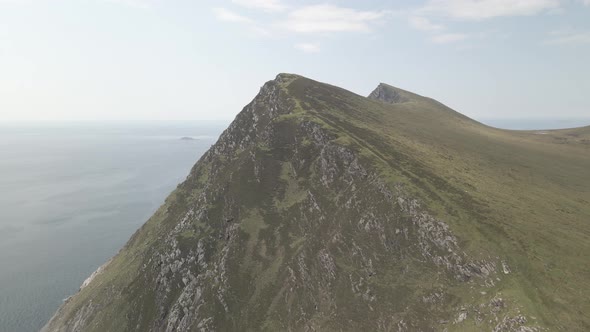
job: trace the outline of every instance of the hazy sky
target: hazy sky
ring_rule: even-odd
[[[434,98],[473,118],[590,117],[590,0],[491,0],[351,1],[237,0],[212,1],[160,0],[0,0],[0,122],[27,120],[172,120],[231,119],[253,98],[262,84],[280,72],[291,72],[340,86],[365,96],[381,81]]]

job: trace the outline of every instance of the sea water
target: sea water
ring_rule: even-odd
[[[98,124],[71,123],[67,124],[0,124],[0,331],[38,331],[68,296],[74,294],[85,279],[119,250],[131,236],[163,202],[165,198],[186,176],[199,157],[214,143],[227,123],[184,123]]]

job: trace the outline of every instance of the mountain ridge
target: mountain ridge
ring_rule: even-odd
[[[122,250],[73,297],[66,302],[47,325],[45,331],[94,330],[272,330],[337,329],[408,330],[429,329],[515,331],[538,331],[548,328],[588,328],[588,321],[563,301],[572,301],[581,309],[589,306],[569,287],[587,285],[583,277],[589,275],[580,256],[565,257],[565,252],[589,252],[583,241],[588,229],[583,221],[590,213],[583,199],[590,186],[582,177],[590,161],[583,131],[557,131],[544,136],[526,132],[514,133],[484,126],[428,98],[389,104],[386,91],[370,99],[293,74],[280,74],[262,87],[259,94],[249,103],[149,221],[136,232]],[[547,239],[546,224],[559,230],[554,239]],[[515,197],[524,208],[537,209],[536,214],[511,206]],[[562,288],[557,297],[545,288],[548,284]],[[580,277],[565,280],[560,270]],[[549,206],[565,207],[566,211],[548,210]],[[539,240],[553,244],[530,247]]]

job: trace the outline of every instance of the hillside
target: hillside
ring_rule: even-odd
[[[590,127],[551,131],[506,131],[485,126],[429,98],[381,83],[368,98],[296,75],[282,74],[262,87],[259,94],[248,104],[157,212],[132,237],[120,253],[97,271],[74,296],[68,299],[44,329],[48,331],[172,331],[245,330],[447,331],[590,331],[590,267],[587,257],[590,251]]]

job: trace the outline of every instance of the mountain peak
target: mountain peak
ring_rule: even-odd
[[[576,330],[589,325],[587,318],[575,311],[585,312],[589,287],[575,278],[562,278],[561,272],[549,276],[546,267],[584,277],[587,273],[584,257],[570,254],[589,249],[577,234],[589,231],[585,222],[590,216],[585,195],[590,187],[586,171],[590,166],[585,145],[587,130],[543,134],[506,132],[480,125],[438,102],[382,83],[370,96],[371,100],[343,89],[292,74],[280,74],[267,83],[198,162],[160,208],[132,237],[124,248],[63,304],[44,330],[52,332],[76,331],[311,330],[460,330],[515,331]],[[539,171],[534,188],[530,189],[531,170]],[[560,204],[580,213],[554,209]],[[557,296],[566,304],[550,302]],[[531,260],[537,252],[543,261]]]
[[[412,93],[392,86],[385,83],[380,83],[371,93],[368,98],[381,101],[387,103],[394,104],[408,102],[419,96]]]
[[[301,78],[302,76],[296,74],[288,73],[280,73],[275,77],[275,81],[279,83],[283,83],[291,81],[298,78]]]

